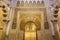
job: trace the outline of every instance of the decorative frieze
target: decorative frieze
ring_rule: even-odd
[[[20,7],[27,7],[25,6],[31,7],[35,7],[36,6],[37,7],[44,6],[44,1],[38,1],[40,0],[37,1],[33,0],[35,1],[30,1],[32,0],[28,1],[27,0],[25,1],[21,0],[23,1],[17,1],[17,5]]]
[[[14,16],[12,24],[12,29],[16,29],[17,25],[17,14],[14,14]]]

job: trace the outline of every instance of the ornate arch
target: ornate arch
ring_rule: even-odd
[[[31,20],[27,21],[24,20],[26,19],[21,20],[20,24],[20,28],[21,30],[25,30],[25,26],[28,22],[32,22],[36,25],[36,29],[39,30],[41,29],[41,24],[39,20],[39,19],[36,18],[34,22],[34,20],[29,21]]]

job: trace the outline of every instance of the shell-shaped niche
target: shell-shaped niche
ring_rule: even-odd
[[[34,0],[33,2],[33,6],[36,6],[36,1]]]
[[[17,1],[17,6],[20,6],[20,1]]]
[[[37,1],[37,5],[40,5],[41,4],[39,0]]]
[[[32,4],[32,1],[29,1],[29,6],[32,6],[33,2]]]
[[[29,5],[27,0],[26,0],[24,6],[28,7],[27,6]]]
[[[24,6],[24,1],[22,0],[21,2],[21,6]]]

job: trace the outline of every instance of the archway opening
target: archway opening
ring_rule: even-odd
[[[24,36],[24,40],[36,40],[36,24],[35,23],[30,21],[31,22],[27,22],[25,25],[25,29]]]

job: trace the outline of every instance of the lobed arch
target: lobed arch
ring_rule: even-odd
[[[41,24],[39,20],[37,19],[34,20],[36,21],[32,20],[27,21],[24,19],[22,20],[21,20],[20,24],[20,28],[21,30],[25,30],[25,25],[29,22],[31,22],[35,24],[36,26],[36,30],[40,30],[41,28]]]

